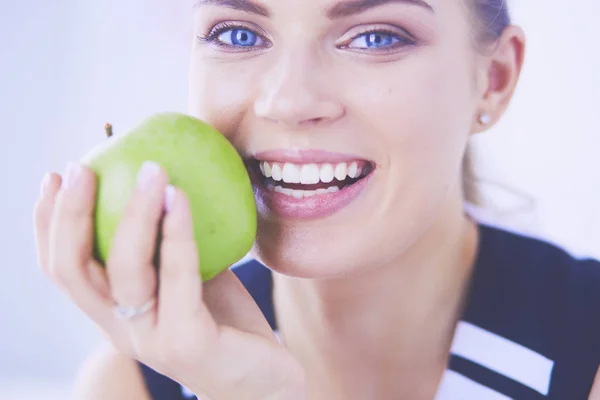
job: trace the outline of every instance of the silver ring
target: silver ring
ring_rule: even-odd
[[[140,307],[132,307],[121,305],[115,302],[113,309],[113,311],[117,318],[122,319],[129,320],[142,315],[146,313],[152,309],[156,303],[156,298],[154,297],[148,301]]]

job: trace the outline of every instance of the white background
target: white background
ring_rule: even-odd
[[[68,160],[76,159],[103,139],[103,124],[110,120],[117,130],[126,130],[154,111],[186,110],[187,49],[188,10],[172,5],[186,3],[160,0],[104,0],[100,1],[66,0],[3,0],[0,10],[0,158],[1,206],[0,251],[0,399],[68,399],[67,391],[78,365],[101,338],[93,326],[37,269],[33,242],[31,212],[44,171],[63,171]],[[596,1],[522,0],[513,2],[513,19],[527,30],[528,50],[525,68],[514,102],[502,122],[494,129],[476,139],[480,174],[484,181],[483,188],[497,207],[492,208],[492,219],[559,243],[576,252],[600,257],[600,130],[597,123],[600,112],[600,3]],[[534,209],[519,214],[512,206],[522,206],[522,197],[509,196],[496,181],[535,199]]]

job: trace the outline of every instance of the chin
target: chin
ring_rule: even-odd
[[[347,277],[357,273],[361,270],[361,266],[350,264],[345,257],[334,257],[327,254],[323,254],[319,257],[314,254],[302,254],[288,248],[280,249],[276,249],[267,246],[266,248],[257,244],[254,248],[252,253],[253,257],[275,272],[295,278],[319,280],[324,279],[333,279]]]
[[[404,251],[402,243],[396,242],[395,246],[389,246],[389,242],[381,239],[387,233],[383,230],[366,231],[351,229],[357,224],[325,224],[317,228],[316,224],[294,226],[290,224],[278,225],[272,221],[259,221],[259,227],[257,239],[251,253],[253,257],[275,272],[285,275],[305,279],[338,279],[361,275],[369,272],[373,269],[390,263]],[[356,233],[348,235],[352,230]],[[380,225],[373,221],[375,226]]]
[[[365,160],[347,168],[350,179],[334,180],[333,184],[341,186],[330,192],[294,197],[288,193],[271,190],[273,183],[263,176],[263,171],[272,172],[272,167],[254,162],[249,166],[258,208],[258,229],[251,255],[272,270],[285,275],[305,279],[337,279],[362,276],[398,263],[423,239],[439,220],[443,225],[443,215],[452,212],[453,201],[447,186],[439,182],[421,180],[414,182],[396,174],[390,175],[374,167],[374,163]]]
[[[396,197],[390,197],[390,204],[379,204],[381,208],[369,207],[365,209],[380,211],[348,213],[342,218],[328,218],[316,221],[293,221],[274,218],[259,218],[257,237],[251,255],[272,270],[285,275],[306,279],[337,279],[355,277],[372,273],[377,269],[395,265],[415,249],[428,236],[445,224],[443,216],[448,211],[445,206],[448,199],[442,196],[416,196],[403,203]]]
[[[255,258],[273,271],[293,277],[309,279],[327,279],[345,276],[354,272],[359,267],[353,263],[348,260],[357,260],[361,248],[354,243],[350,245],[346,236],[342,234],[345,226],[338,224],[333,226],[325,221],[299,224],[263,219],[259,217],[257,238],[250,254]],[[322,240],[326,236],[339,238],[336,240]],[[356,242],[360,241],[360,237],[356,237]]]

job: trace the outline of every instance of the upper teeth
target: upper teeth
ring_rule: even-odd
[[[355,178],[362,172],[358,162],[331,164],[327,163],[319,165],[314,163],[301,165],[290,163],[272,163],[261,161],[259,165],[263,175],[276,181],[282,181],[288,183],[315,184],[320,182],[329,183],[335,179],[342,181],[348,177]]]

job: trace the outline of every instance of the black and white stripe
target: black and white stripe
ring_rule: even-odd
[[[454,340],[451,349],[452,358],[448,368],[443,377],[435,400],[500,400],[545,398],[549,391],[554,362],[540,354],[517,343],[464,321],[460,321],[457,327]],[[195,398],[194,394],[186,388],[181,388],[184,398],[191,399]]]
[[[451,350],[451,361],[441,383],[436,400],[496,400],[519,399],[524,398],[529,399],[544,398],[548,395],[554,366],[554,361],[522,345],[462,320],[457,327]]]
[[[484,224],[479,224],[480,234],[479,250],[466,308],[457,327],[451,349],[450,361],[442,379],[435,400],[587,400],[600,361],[600,264],[596,259],[576,257],[557,246],[542,240]],[[277,336],[277,329],[271,296],[272,282],[270,270],[255,261],[248,261],[233,269],[259,306]],[[171,381],[144,368],[146,380],[155,400],[167,400],[163,394],[171,389]],[[184,399],[196,398],[190,391],[177,386]]]

